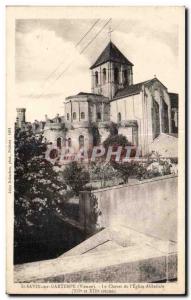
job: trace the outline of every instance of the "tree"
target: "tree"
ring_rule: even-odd
[[[65,169],[63,172],[63,177],[66,184],[74,191],[77,196],[81,190],[82,191],[84,187],[90,180],[90,176],[88,171],[86,171],[84,167],[80,165],[76,162],[71,162]]]
[[[42,139],[37,139],[31,130],[26,131],[22,131],[16,128],[15,133],[15,175],[14,173],[15,191],[14,211],[15,219],[15,225],[14,229],[15,233],[15,244],[17,245],[20,239],[28,239],[32,238],[36,239],[45,232],[47,232],[49,225],[51,216],[59,212],[59,205],[63,200],[63,192],[66,187],[64,185],[58,173],[54,169],[53,165],[45,159],[46,144],[42,143]]]
[[[125,184],[128,183],[128,180],[130,176],[136,173],[135,167],[135,163],[132,161],[124,163],[118,163],[114,161],[113,160],[112,165],[121,175],[121,179],[122,177],[123,181]]]
[[[99,144],[100,142],[100,136],[98,128],[96,123],[92,123],[91,128],[90,126],[90,130],[93,136],[93,146],[95,146]]]
[[[109,132],[111,137],[112,136],[118,135],[118,125],[116,123],[112,122],[110,122],[110,123],[106,125],[106,128]]]
[[[103,142],[103,144],[106,149],[110,146],[117,146],[115,147],[119,146],[126,147],[124,146],[129,146],[132,144],[127,140],[126,136],[125,136],[121,134],[118,134],[114,135],[109,135],[107,139]]]
[[[131,160],[128,162],[122,163],[118,163],[114,161],[112,162],[112,166],[120,173],[124,183],[128,183],[128,180],[130,176],[134,176],[139,180],[141,180],[148,177],[148,172],[145,166],[139,162],[137,161]]]
[[[90,173],[90,177],[92,181],[100,181],[101,185],[101,187],[103,187],[107,186],[107,182],[110,181],[115,181],[115,178],[119,177],[119,174],[116,169],[113,168],[112,164],[109,163],[105,164],[102,161],[101,163],[97,162],[98,163],[93,163],[91,164]]]

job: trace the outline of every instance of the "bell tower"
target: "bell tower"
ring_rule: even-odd
[[[24,125],[26,121],[25,116],[26,109],[24,108],[19,108],[15,109],[17,110],[17,116],[16,120],[17,126],[18,128],[22,128]]]
[[[104,95],[104,96],[110,98],[108,99],[113,99],[117,91],[126,87],[133,84],[133,65],[120,51],[114,44],[110,41],[104,50],[100,55],[94,64],[90,67],[91,71],[92,81],[92,93]]]

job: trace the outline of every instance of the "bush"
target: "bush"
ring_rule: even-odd
[[[106,126],[106,130],[108,130],[110,134],[110,136],[118,135],[118,125],[116,123],[112,122],[111,122]]]
[[[118,171],[121,176],[122,179],[125,184],[129,182],[128,181],[129,177],[136,174],[136,172],[137,164],[133,161],[128,162],[124,163],[117,163],[113,161],[112,164],[113,167]]]
[[[84,167],[80,165],[76,162],[71,162],[65,169],[63,172],[63,177],[66,184],[74,191],[76,195],[79,195],[79,192],[83,190],[84,186],[90,181],[90,176],[88,171],[86,171]]]
[[[172,157],[174,158],[170,158],[171,163],[174,164],[178,164],[178,158],[176,157]]]
[[[110,146],[117,146],[115,147],[120,146],[124,147],[127,146],[131,146],[131,143],[127,140],[126,136],[124,136],[121,134],[119,134],[114,135],[109,135],[107,139],[103,142],[103,144],[106,149]]]

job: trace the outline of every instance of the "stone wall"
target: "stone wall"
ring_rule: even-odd
[[[166,255],[161,255],[161,253],[156,250],[152,250],[141,254],[141,246],[135,260],[134,256],[136,249],[128,249],[116,251],[111,251],[108,256],[108,252],[103,252],[96,254],[87,254],[59,259],[43,261],[35,263],[26,264],[15,266],[15,271],[14,276],[15,282],[37,282],[41,283],[48,282],[94,282],[119,282],[123,283],[140,282],[155,282],[165,280],[167,279],[167,269],[169,270],[168,279],[176,279],[177,273],[177,254],[172,254],[168,256],[168,263],[167,260]]]
[[[15,282],[106,282],[124,282],[128,283],[143,282],[156,282],[177,279],[177,262],[176,241],[176,229],[177,221],[176,217],[177,205],[177,177],[171,175],[141,182],[136,184],[132,184],[103,189],[92,192],[82,192],[80,198],[80,218],[82,227],[88,234],[92,234],[102,227],[108,227],[101,231],[68,252],[55,259],[24,264],[15,266],[14,279]]]
[[[171,240],[176,241],[177,239],[177,176],[169,175],[148,180],[141,181],[136,184],[131,184],[102,189],[91,192],[81,192],[80,199],[80,221],[82,226],[84,226],[86,231],[93,234],[97,229],[112,226],[123,225],[128,226],[140,232],[154,236],[163,240]]]
[[[107,228],[92,236],[70,250],[53,260],[42,261],[15,266],[15,281],[18,282],[82,282],[155,282],[165,280],[173,280],[177,278],[177,254],[176,243],[160,240],[140,233],[124,226],[116,228]]]

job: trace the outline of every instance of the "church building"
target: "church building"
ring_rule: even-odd
[[[53,119],[48,119],[47,115],[45,121],[35,128],[36,132],[41,132],[45,140],[57,145],[59,147],[65,146],[77,149],[80,147],[86,147],[90,148],[103,142],[109,135],[108,127],[111,122],[118,124],[118,133],[126,136],[129,142],[136,146],[140,147],[142,155],[148,154],[152,149],[152,143],[163,134],[177,136],[178,130],[178,95],[174,93],[169,93],[167,87],[156,77],[146,81],[134,84],[133,79],[133,63],[129,61],[115,45],[110,41],[107,46],[90,68],[92,81],[91,93],[85,92],[81,92],[76,95],[67,97],[64,101],[65,112],[63,117],[58,115]],[[22,123],[21,116],[23,117],[23,110],[20,109],[18,116],[18,126]]]

